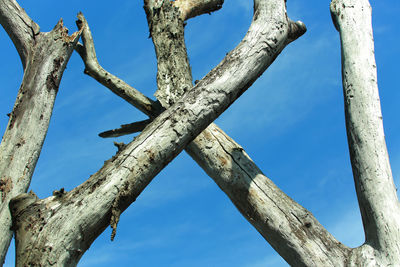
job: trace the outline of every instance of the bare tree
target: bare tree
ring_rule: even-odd
[[[304,23],[291,21],[286,14],[286,0],[254,0],[254,19],[241,43],[225,57],[222,62],[193,87],[184,39],[184,22],[195,16],[218,10],[223,5],[223,0],[178,0],[174,1],[144,0],[150,34],[154,44],[158,64],[156,101],[152,100],[102,68],[98,62],[91,33],[83,14],[78,14],[78,31],[69,37],[61,20],[51,32],[43,34],[15,0],[0,0],[0,21],[12,40],[20,55],[24,70],[23,81],[0,147],[1,199],[1,261],[3,261],[14,230],[16,243],[16,266],[76,265],[83,254],[102,231],[109,225],[113,228],[111,239],[115,236],[120,214],[132,203],[159,172],[184,149],[196,161],[227,195],[242,214],[289,264],[297,266],[400,265],[400,219],[399,204],[391,173],[384,137],[377,84],[372,33],[370,5],[367,0],[332,0],[331,7],[333,21],[341,37],[346,120],[352,166],[366,237],[365,245],[352,249],[337,241],[315,218],[312,214],[285,194],[263,174],[241,147],[212,122],[258,78],[286,46],[305,32]],[[77,50],[85,64],[85,72],[150,117],[148,120],[133,123],[101,134],[104,138],[142,131],[129,145],[118,144],[118,153],[84,183],[69,192],[55,191],[53,196],[39,200],[33,192],[26,193],[47,131],[55,97],[62,75],[73,49]],[[76,43],[81,35],[83,44]]]

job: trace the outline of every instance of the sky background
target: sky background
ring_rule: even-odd
[[[353,182],[346,138],[341,80],[339,35],[332,25],[328,0],[288,0],[288,16],[294,20],[302,20],[309,29],[306,34],[286,48],[273,64],[241,98],[216,120],[217,124],[241,145],[263,171],[287,194],[311,211],[317,218],[338,240],[351,247],[362,245],[364,238]],[[121,218],[114,243],[110,241],[111,231],[108,227],[84,255],[79,266],[228,266],[233,267],[288,266],[252,226],[246,221],[212,180],[183,152],[159,174]],[[116,151],[112,141],[130,142],[132,136],[115,139],[100,139],[97,134],[124,124],[144,119],[144,115],[83,73],[84,66],[79,56],[74,52],[63,76],[48,134],[30,187],[41,199],[51,195],[52,191],[63,187],[68,191],[80,184],[101,167]],[[43,31],[50,31],[61,17],[71,33],[76,30],[76,14],[81,10],[86,17],[93,33],[99,62],[106,69],[149,96],[156,91],[156,63],[153,45],[150,39],[142,1],[76,1],[41,1],[18,1]],[[375,48],[378,71],[378,78],[387,144],[396,186],[400,186],[400,180],[399,67],[400,56],[398,50],[400,31],[398,25],[400,1],[372,1]],[[186,40],[194,80],[200,79],[222,60],[226,53],[234,48],[245,35],[252,18],[252,1],[226,0],[221,11],[189,20],[186,27]],[[4,133],[8,118],[6,114],[11,111],[22,79],[22,68],[17,52],[4,30],[0,27],[0,132]],[[4,266],[14,266],[14,250],[12,246]]]

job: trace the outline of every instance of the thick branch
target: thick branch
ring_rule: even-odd
[[[341,39],[343,88],[344,96],[346,125],[351,161],[358,199],[366,236],[366,244],[377,250],[376,255],[380,255],[380,262],[381,266],[400,265],[400,208],[393,180],[385,141],[377,82],[377,77],[371,19],[371,8],[368,0],[332,0],[331,5],[331,11],[335,26],[339,31]]]
[[[46,135],[55,99],[61,78],[74,46],[79,38],[80,32],[68,37],[67,30],[60,21],[50,33],[38,33],[35,37],[35,44],[30,47],[28,60],[19,92],[0,146],[0,238],[0,262],[3,262],[12,234],[11,229],[11,219],[8,204],[11,199],[27,190]]]
[[[36,35],[38,35],[40,30],[39,26],[33,21],[31,19],[15,0],[0,0],[0,24],[2,25],[13,42],[20,56],[24,69],[33,45],[34,45]]]
[[[101,170],[95,174],[86,182],[71,192],[60,196],[51,197],[33,204],[15,214],[16,238],[27,242],[17,248],[17,256],[24,260],[20,265],[28,263],[67,265],[75,264],[94,239],[102,232],[111,220],[112,226],[118,221],[119,214],[130,205],[159,171],[167,164],[196,136],[223,111],[260,76],[287,44],[289,26],[286,17],[284,0],[258,0],[256,4],[256,15],[244,40],[214,69],[187,94],[169,109],[156,118],[136,139],[103,166]],[[18,202],[12,208],[18,211]],[[30,228],[25,226],[29,223],[34,224]],[[29,256],[25,251],[30,251]]]

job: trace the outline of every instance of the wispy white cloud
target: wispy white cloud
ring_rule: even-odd
[[[244,127],[250,131],[274,125],[274,131],[267,132],[266,135],[275,134],[279,134],[287,128],[303,118],[318,105],[329,99],[340,84],[337,74],[340,70],[340,66],[334,69],[332,62],[332,51],[334,51],[333,42],[333,38],[325,34],[320,35],[300,43],[294,47],[290,47],[281,54],[277,60],[255,84],[235,103],[231,106],[227,112],[222,115],[218,122],[222,127],[228,131],[238,131],[242,132]],[[291,76],[290,82],[285,76]]]
[[[361,217],[357,207],[352,207],[344,212],[342,216],[336,217],[328,227],[333,236],[338,240],[344,244],[350,247],[357,247],[363,244],[365,239],[363,230],[362,225]]]
[[[118,261],[121,261],[133,263],[139,259],[148,257],[153,251],[157,251],[162,254],[170,252],[174,252],[171,248],[177,245],[181,245],[186,240],[186,236],[195,229],[200,228],[201,231],[200,225],[185,222],[172,225],[158,225],[161,229],[154,232],[154,224],[136,225],[131,223],[126,217],[120,222],[119,231],[114,242],[109,242],[109,231],[106,230],[95,242],[93,246],[96,250],[88,250],[84,255],[79,266],[103,266],[118,265]],[[162,255],[167,258],[176,256],[174,255]],[[123,234],[125,232],[133,232],[129,235]],[[164,266],[174,266],[168,264]],[[138,227],[135,229],[131,228]]]

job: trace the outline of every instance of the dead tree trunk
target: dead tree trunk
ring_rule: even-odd
[[[24,11],[15,1],[9,0],[0,1],[0,22],[3,26],[14,43],[20,56],[24,70],[24,75],[13,110],[9,115],[10,119],[0,146],[0,239],[0,263],[3,263],[12,236],[11,225],[11,217],[8,205],[10,200],[18,195],[27,191],[46,135],[55,99],[61,78],[70,56],[81,33],[76,33],[71,36],[67,35],[67,30],[60,21],[51,32],[43,33],[39,31],[39,26],[30,19]]]
[[[368,0],[332,0],[331,5],[332,16],[336,28],[340,33],[342,53],[342,72],[346,125],[350,155],[358,200],[362,217],[366,241],[364,245],[352,251],[349,263],[355,266],[375,265],[382,266],[395,266],[400,265],[400,207],[394,184],[385,141],[377,82],[377,77],[371,19],[371,8]]]

